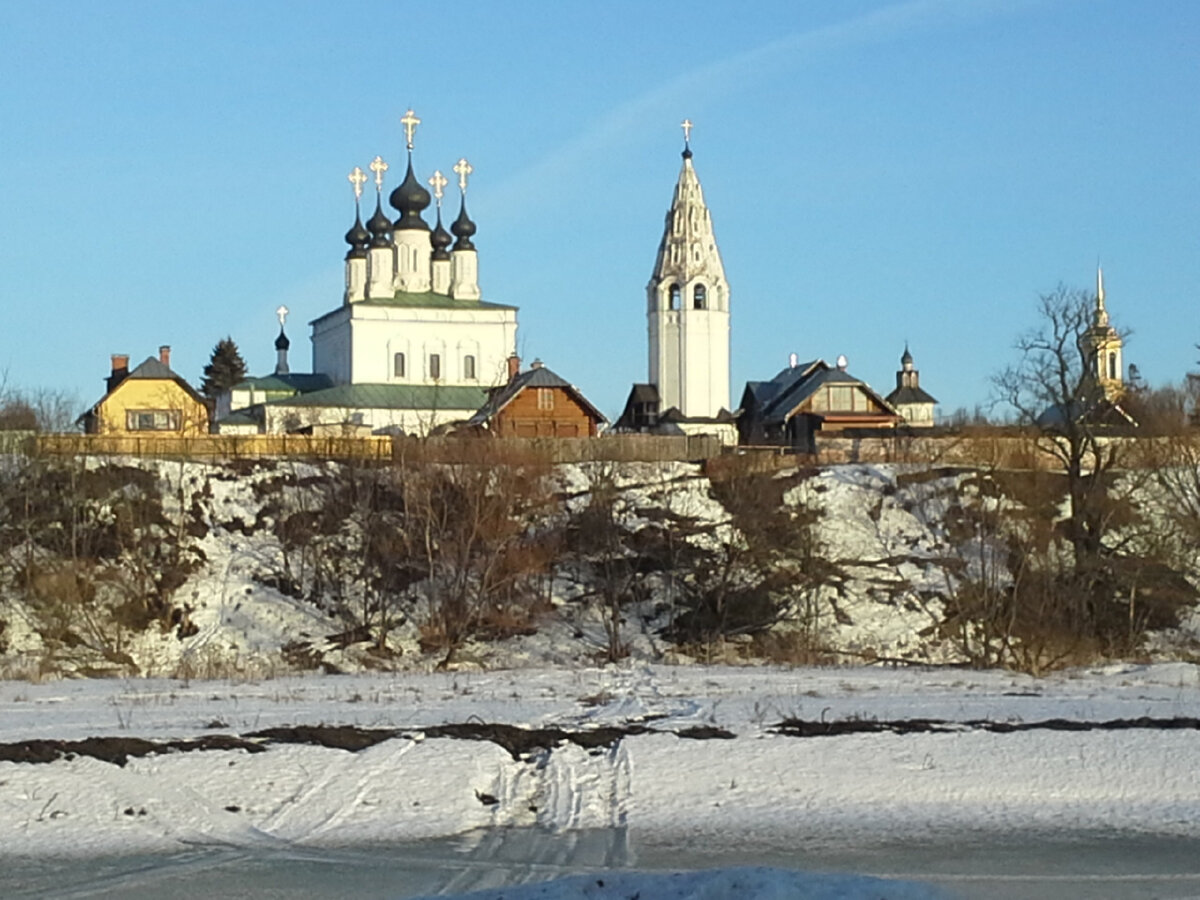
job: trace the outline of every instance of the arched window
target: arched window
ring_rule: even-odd
[[[694,289],[694,308],[700,310],[707,309],[707,295],[705,286],[702,284],[697,284]]]
[[[396,352],[393,357],[393,377],[400,378],[404,378],[406,373],[405,358],[405,354],[401,352]]]
[[[1114,380],[1118,379],[1117,364],[1117,354],[1114,352],[1110,352],[1108,356],[1109,379]]]
[[[429,378],[433,380],[438,380],[441,376],[440,354],[434,354],[429,355]]]
[[[463,361],[463,375],[466,380],[473,380],[476,378],[476,363],[474,355],[465,355]]]
[[[681,287],[677,284],[672,284],[669,290],[669,309],[673,310],[677,310],[680,308],[681,300]]]

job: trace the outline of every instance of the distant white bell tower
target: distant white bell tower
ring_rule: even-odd
[[[729,342],[730,332],[729,289],[700,184],[692,163],[690,144],[691,121],[682,122],[685,138],[683,161],[648,289],[649,381],[658,388],[661,412],[676,406],[685,417],[710,418],[729,407]]]

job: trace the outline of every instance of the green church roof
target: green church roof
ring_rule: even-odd
[[[399,291],[393,297],[381,298],[372,298],[355,301],[348,306],[426,309],[487,310],[518,310],[515,306],[494,303],[480,300],[458,299],[431,291],[425,292],[407,292]],[[336,314],[346,307],[344,305],[313,320],[314,323]]]
[[[385,384],[344,384],[327,389],[272,401],[268,405],[295,407],[327,407],[355,409],[478,410],[488,399],[486,390],[480,387],[464,386]]]

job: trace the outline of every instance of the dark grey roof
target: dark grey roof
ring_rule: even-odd
[[[657,386],[647,383],[635,383],[614,426],[614,430],[639,430],[653,424],[647,416],[657,421],[661,399]]]
[[[632,387],[628,402],[649,403],[656,403],[660,402],[660,396],[656,385],[645,383],[635,383]]]
[[[886,409],[889,404],[866,383],[842,369],[831,368],[822,360],[818,359],[784,369],[768,382],[748,382],[745,390],[760,409],[760,418],[767,424],[781,424],[787,421],[796,408],[812,395],[821,385],[843,383],[859,386],[873,399]]]
[[[888,403],[894,405],[924,403],[936,404],[938,401],[931,395],[919,387],[904,386],[893,390],[885,399]]]
[[[158,358],[152,356],[148,358],[128,373],[127,378],[150,379],[171,379],[179,377],[168,366],[163,364]]]
[[[1035,421],[1037,427],[1053,432],[1064,429],[1068,420],[1091,427],[1118,430],[1138,427],[1137,421],[1118,404],[1106,398],[1077,400],[1066,405],[1056,404],[1049,407],[1040,414]]]
[[[469,424],[478,425],[484,424],[501,411],[525,388],[561,388],[566,390],[599,422],[607,422],[607,418],[583,396],[578,389],[544,366],[539,366],[520,373],[504,386],[493,389],[488,399],[469,420]]]
[[[714,416],[686,416],[676,407],[671,407],[659,416],[659,422],[687,424],[701,424],[732,423],[737,419],[731,412],[723,408]]]

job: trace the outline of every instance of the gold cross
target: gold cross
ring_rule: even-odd
[[[407,150],[413,150],[413,136],[417,125],[421,124],[421,120],[415,116],[414,111],[410,108],[400,120],[405,130]]]
[[[473,172],[473,168],[465,158],[461,158],[452,169],[459,177],[459,182],[460,190],[465,194],[467,188],[468,176]]]
[[[444,187],[448,184],[448,180],[444,176],[439,170],[435,170],[433,175],[428,182],[434,190],[434,195],[440,206],[440,203],[444,195]]]
[[[685,118],[681,124],[685,135],[685,144],[690,143],[690,130],[694,127],[690,119]]]
[[[362,185],[366,182],[367,177],[360,167],[356,166],[348,175],[348,181],[352,184],[356,199],[357,200],[361,198],[362,190]]]
[[[276,314],[278,318],[282,329],[286,318],[290,311],[285,305],[282,305],[276,309]]]
[[[377,187],[377,191],[381,191],[384,173],[388,170],[389,166],[378,154],[370,164],[369,167],[375,174],[375,182]]]

